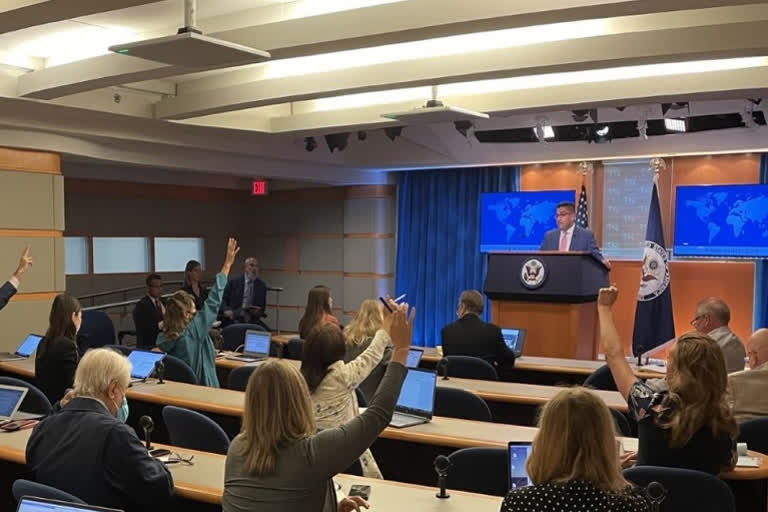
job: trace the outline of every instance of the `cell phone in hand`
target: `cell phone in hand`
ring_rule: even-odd
[[[348,496],[358,496],[362,498],[367,501],[369,499],[371,491],[371,485],[352,485],[348,494]]]
[[[384,298],[380,296],[379,299],[386,309],[391,313],[393,312],[392,308],[390,306]]]

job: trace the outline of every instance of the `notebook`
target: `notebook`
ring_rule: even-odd
[[[19,360],[27,358],[31,356],[37,348],[42,338],[42,336],[35,334],[29,334],[13,354],[6,352],[0,353],[0,361],[4,361]]]
[[[417,368],[419,365],[424,352],[423,349],[417,348],[411,348],[408,353],[406,361],[406,366],[409,368]]]
[[[265,331],[255,330],[247,330],[245,333],[244,348],[242,355],[231,356],[227,358],[247,362],[254,362],[268,358],[271,340],[271,333]]]
[[[17,512],[123,512],[121,510],[72,503],[46,499],[33,497],[28,497],[24,496],[19,502]]]
[[[522,328],[502,328],[501,330],[505,343],[510,350],[514,353],[515,357],[520,357],[522,354],[526,333],[526,329]]]
[[[415,368],[409,368],[398,399],[390,425],[397,428],[401,428],[428,422],[432,419],[436,384],[436,372],[428,370]]]
[[[518,488],[530,486],[531,481],[527,473],[526,466],[527,459],[531,451],[531,443],[527,442],[508,442],[508,464],[509,486],[510,490]]]
[[[18,416],[18,410],[28,390],[26,387],[5,385],[0,385],[0,421],[19,419]]]
[[[131,364],[131,380],[143,380],[149,377],[155,369],[156,362],[161,360],[165,357],[165,353],[140,350],[132,350],[128,357]]]

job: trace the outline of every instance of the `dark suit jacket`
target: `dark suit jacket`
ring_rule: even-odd
[[[26,462],[33,475],[34,480],[72,494],[92,505],[112,508],[133,512],[165,509],[173,492],[173,478],[163,463],[151,458],[131,427],[120,422],[98,401],[87,398],[75,398],[59,411],[41,421],[34,429],[27,444],[26,453]]]
[[[514,364],[515,358],[514,354],[505,344],[500,328],[494,324],[483,322],[476,314],[467,314],[458,320],[441,328],[441,342],[444,356],[461,355],[477,357],[490,363],[499,370],[499,374],[509,374]]]
[[[590,230],[575,226],[569,249],[569,251],[583,251],[591,253],[597,259],[601,261],[604,259],[596,242],[594,235]],[[559,229],[554,229],[545,233],[545,235],[540,247],[542,251],[547,250],[558,251],[561,233]]]
[[[243,298],[245,287],[245,276],[241,276],[229,280],[224,290],[222,302],[221,311],[232,310],[234,314],[234,321],[254,321],[258,319],[251,319],[242,308]],[[261,279],[256,278],[253,283],[250,304],[254,306],[258,306],[262,308],[262,316],[266,311],[266,284]]]
[[[79,359],[77,344],[74,340],[61,336],[52,340],[43,339],[36,352],[35,367],[35,384],[46,396],[52,404],[60,400],[68,388],[72,388],[74,384],[74,377]]]
[[[142,348],[151,348],[155,346],[157,336],[159,332],[158,323],[163,320],[162,312],[157,309],[149,296],[145,295],[136,305],[133,313],[137,340],[137,347]],[[164,304],[164,299],[160,299]]]
[[[0,289],[0,309],[4,308],[12,297],[16,294],[17,290],[9,281],[6,281]]]

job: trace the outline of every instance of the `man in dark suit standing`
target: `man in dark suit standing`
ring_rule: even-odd
[[[484,360],[493,365],[502,379],[506,381],[510,377],[515,360],[515,355],[505,344],[500,327],[493,324],[484,322],[480,317],[484,308],[482,295],[477,290],[466,290],[461,294],[457,311],[458,320],[442,328],[441,333],[442,350],[444,356],[460,355],[476,357]]]
[[[30,255],[30,248],[28,245],[24,250],[21,256],[16,270],[12,276],[0,288],[0,309],[4,308],[12,297],[15,295],[18,289],[22,276],[33,263],[32,257]]]
[[[589,230],[576,225],[576,211],[574,203],[565,201],[558,204],[555,213],[557,228],[549,231],[545,235],[540,247],[541,251],[559,251],[563,252],[574,251],[580,251],[589,252],[594,258],[603,263],[609,269],[611,264],[603,256],[598,246],[593,233]]]
[[[221,312],[224,318],[223,325],[235,323],[245,323],[258,324],[269,330],[261,319],[266,316],[266,296],[267,288],[265,283],[259,277],[259,263],[257,258],[251,256],[244,261],[244,275],[229,280],[223,293]]]
[[[134,311],[134,318],[137,340],[137,347],[150,349],[155,346],[157,336],[162,329],[165,310],[165,304],[162,297],[163,281],[159,274],[153,273],[146,277],[147,293],[136,305]]]

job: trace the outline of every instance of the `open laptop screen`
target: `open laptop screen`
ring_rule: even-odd
[[[508,466],[510,489],[531,486],[531,481],[527,473],[526,467],[527,459],[531,451],[531,443],[525,442],[508,442]]]
[[[526,331],[525,329],[517,328],[502,328],[501,330],[505,343],[510,350],[513,351],[516,357],[520,357],[522,353],[525,339]]]
[[[42,340],[42,336],[34,334],[29,334],[24,341],[19,347],[16,352],[19,356],[29,357],[37,348],[41,340]]]
[[[436,373],[432,371],[413,368],[409,368],[396,405],[396,411],[431,418],[433,411],[434,399],[436,383]]]
[[[81,504],[70,503],[45,499],[32,497],[23,497],[18,505],[17,512],[121,512],[117,510]]]
[[[409,368],[417,368],[419,365],[423,354],[423,350],[419,349],[409,349],[406,362],[406,366]]]
[[[245,333],[244,353],[253,354],[268,355],[270,347],[271,334],[265,331],[249,330]]]
[[[150,376],[154,369],[156,362],[164,358],[165,354],[161,352],[155,352],[139,350],[133,350],[128,357],[132,367],[131,370],[131,378],[144,379]]]
[[[11,419],[17,410],[27,392],[27,388],[14,386],[0,385],[0,419]]]

